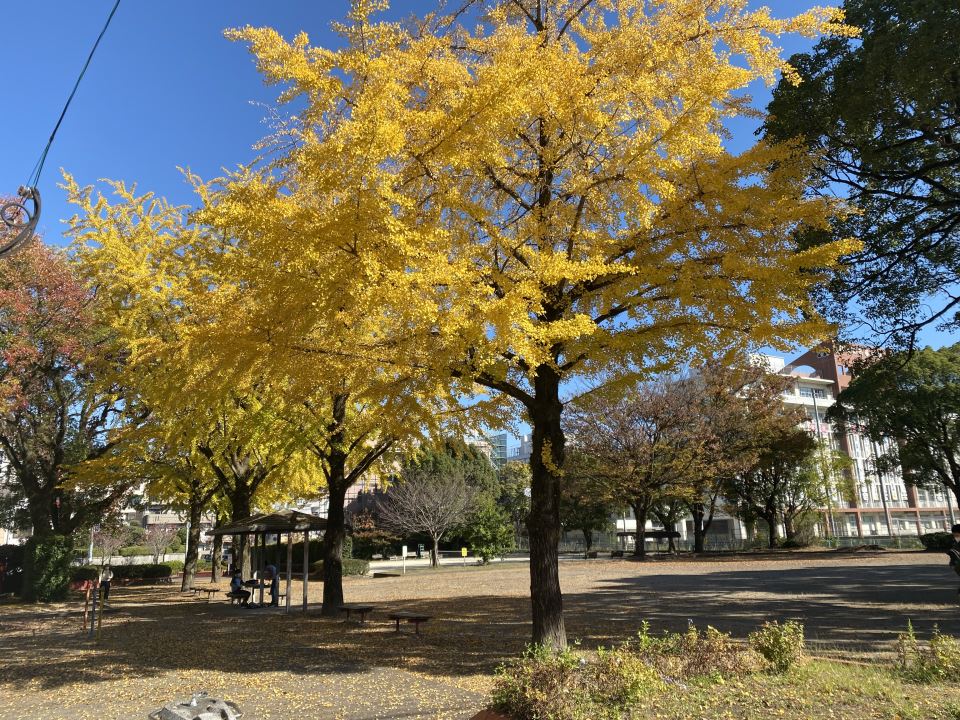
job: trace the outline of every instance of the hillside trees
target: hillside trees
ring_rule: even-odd
[[[241,170],[229,181],[229,204],[255,250],[249,257],[273,277],[253,288],[262,302],[289,284],[307,283],[309,302],[300,323],[351,325],[373,317],[405,332],[366,336],[350,355],[418,368],[447,390],[472,393],[476,383],[489,393],[483,404],[520,407],[532,428],[530,537],[534,642],[556,647],[566,644],[557,565],[564,444],[561,384],[583,375],[617,378],[674,368],[706,348],[812,341],[824,332],[806,292],[851,244],[839,242],[796,252],[795,230],[824,227],[834,207],[803,192],[810,158],[788,146],[758,145],[737,156],[725,151],[723,121],[750,112],[739,93],[754,80],[792,74],[771,40],[782,33],[847,32],[834,12],[820,10],[782,21],[734,2],[669,0],[652,6],[639,0],[486,2],[480,24],[470,28],[436,18],[404,27],[371,20],[372,5],[358,3],[342,30],[347,42],[339,51],[312,48],[303,34],[288,44],[274,30],[246,28],[229,34],[249,43],[267,82],[284,85],[281,99],[306,101],[284,127],[277,153],[265,167]],[[312,344],[314,354],[344,352]]]

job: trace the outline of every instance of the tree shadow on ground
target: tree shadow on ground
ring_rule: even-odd
[[[98,644],[83,638],[77,618],[44,621],[4,615],[0,685],[21,685],[29,680],[48,690],[79,682],[94,683],[125,677],[152,677],[172,671],[205,671],[257,675],[272,673],[319,676],[344,676],[391,668],[439,678],[458,679],[489,675],[500,663],[519,654],[529,639],[530,613],[528,598],[479,595],[382,602],[365,624],[326,619],[314,613],[273,614],[239,610],[222,602],[186,600],[173,590],[126,590],[118,592],[114,611],[106,617]],[[722,566],[696,574],[628,575],[630,565],[623,563],[623,576],[601,579],[592,591],[564,595],[568,634],[589,648],[619,642],[634,635],[645,619],[655,630],[683,630],[691,620],[698,626],[712,625],[742,638],[766,619],[800,619],[805,625],[814,650],[870,653],[885,650],[910,619],[923,635],[936,624],[947,634],[960,634],[950,576],[942,568],[926,565],[849,566],[725,571]],[[413,610],[434,616],[417,637],[408,626],[399,634],[386,616],[387,609]]]

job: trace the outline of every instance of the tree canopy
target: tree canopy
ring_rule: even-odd
[[[829,233],[807,233],[809,247],[833,238],[854,236],[863,240],[863,247],[849,256],[851,267],[831,282],[833,315],[849,324],[851,332],[911,345],[918,331],[926,325],[960,326],[956,286],[960,276],[960,5],[940,0],[845,0],[846,21],[862,30],[860,37],[828,37],[819,42],[812,52],[796,55],[789,60],[803,82],[780,81],[768,110],[764,136],[773,141],[802,140],[815,159],[811,178],[817,191],[848,196],[858,212],[837,216]]]

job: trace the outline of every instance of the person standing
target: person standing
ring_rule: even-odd
[[[277,567],[271,563],[265,569],[270,581],[270,588],[271,606],[278,606],[279,602],[279,573]]]
[[[114,574],[109,564],[102,569],[100,577],[100,586],[103,590],[103,601],[106,605],[108,603],[112,579]]]

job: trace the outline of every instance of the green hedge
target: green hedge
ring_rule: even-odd
[[[953,537],[951,533],[947,532],[933,532],[935,533],[922,534],[919,538],[925,550],[930,551],[947,551],[952,547],[953,541]]]
[[[153,549],[147,546],[135,545],[137,546],[129,546],[120,548],[118,554],[123,557],[144,556],[153,556]]]
[[[342,563],[344,576],[359,576],[367,574],[369,567],[369,562],[365,560],[350,558],[343,558]],[[319,560],[311,564],[311,576],[323,577],[323,561]]]
[[[99,579],[100,575],[100,569],[93,566],[82,566],[80,567],[74,567],[70,579],[71,582],[95,581]]]
[[[23,598],[28,601],[48,602],[61,600],[66,597],[72,570],[71,565],[74,550],[71,537],[54,535],[30,538],[25,545],[25,567],[26,583],[21,592]]]
[[[112,566],[115,580],[133,580],[162,579],[169,578],[182,571],[183,563],[179,561],[170,561],[165,563],[155,564],[145,564]]]

